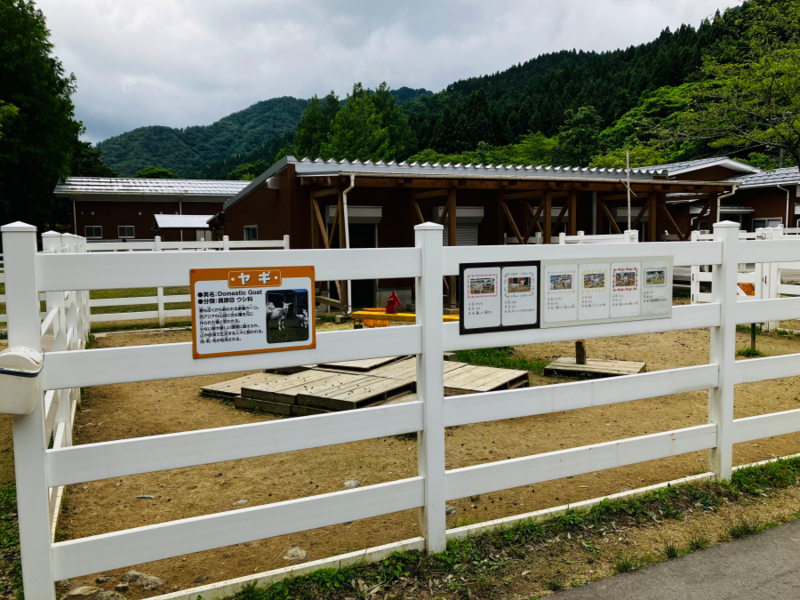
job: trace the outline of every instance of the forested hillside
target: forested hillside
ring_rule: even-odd
[[[241,111],[231,114],[208,126],[195,126],[179,129],[161,126],[142,127],[105,140],[97,144],[105,163],[120,173],[131,175],[143,168],[152,165],[174,169],[183,177],[198,177],[208,164],[225,159],[233,155],[248,153],[262,145],[270,138],[279,137],[294,130],[306,106],[307,101],[290,97],[282,97],[259,102]]]

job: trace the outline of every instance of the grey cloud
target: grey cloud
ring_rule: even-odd
[[[141,125],[161,124],[176,127],[208,123],[260,100],[286,95],[305,97],[334,90],[343,96],[356,80],[372,87],[385,80],[392,86],[426,87],[437,91],[456,79],[502,70],[544,52],[575,48],[602,51],[650,41],[666,26],[674,28],[683,23],[697,24],[716,10],[739,3],[734,0],[530,0],[377,2],[373,0],[137,0],[38,0],[47,19],[57,51],[67,70],[77,74],[79,88],[75,98],[78,117],[86,123],[88,140],[99,140]]]

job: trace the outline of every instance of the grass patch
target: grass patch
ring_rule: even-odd
[[[750,521],[744,518],[742,518],[737,522],[730,525],[727,532],[730,537],[734,539],[739,539],[756,533],[760,531],[760,529],[757,522]]]
[[[605,534],[615,535],[618,530],[670,519],[680,520],[687,511],[715,511],[725,502],[747,501],[768,491],[794,484],[800,471],[800,459],[789,459],[737,471],[730,482],[706,482],[660,489],[642,496],[618,500],[605,500],[584,512],[570,511],[543,522],[524,521],[506,529],[464,539],[449,541],[444,553],[432,555],[416,552],[397,553],[377,563],[319,571],[305,576],[285,580],[266,589],[250,587],[235,596],[235,600],[337,600],[375,597],[379,594],[389,594],[399,598],[420,593],[439,595],[449,594],[464,598],[489,597],[497,593],[495,586],[506,584],[513,565],[547,551],[558,555],[559,548],[580,543],[592,562],[603,559],[601,540]],[[618,573],[634,570],[656,561],[652,555],[638,558],[622,557],[611,562]],[[558,591],[569,585],[564,575],[552,570],[536,582],[543,590]],[[689,551],[705,548],[711,542],[696,532],[690,542]],[[683,552],[669,543],[663,553],[670,559]],[[744,528],[739,523],[742,533],[752,530],[753,523]]]
[[[739,324],[741,325],[736,325],[736,331],[738,332],[742,332],[747,333],[751,332],[752,327],[749,325]],[[762,329],[760,325],[756,325],[756,333],[762,333]]]
[[[22,598],[22,575],[19,543],[20,545],[17,516],[16,487],[12,485],[0,490],[0,555],[7,565],[6,575],[11,579],[9,583],[12,590],[16,591],[18,600]]]
[[[749,357],[761,357],[765,356],[764,352],[759,350],[748,347],[748,348],[739,349],[736,353],[738,356]]]
[[[673,287],[673,299],[682,298],[688,298],[692,295],[689,289],[677,288]]]
[[[514,349],[510,347],[500,347],[498,348],[493,348],[459,351],[456,352],[458,362],[491,367],[528,371],[539,375],[543,375],[548,362],[541,360],[530,360],[514,355]]]

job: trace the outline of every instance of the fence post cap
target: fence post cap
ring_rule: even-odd
[[[59,237],[62,235],[61,234],[55,231],[51,230],[48,231],[41,234],[43,238],[46,237]]]
[[[442,231],[444,229],[443,225],[435,223],[429,222],[425,222],[414,227],[415,231],[434,230]]]
[[[731,228],[740,229],[740,223],[726,220],[721,222],[715,223],[713,226],[714,229],[721,228]]]
[[[36,232],[37,230],[36,226],[32,225],[19,221],[7,224],[0,227],[0,232]]]

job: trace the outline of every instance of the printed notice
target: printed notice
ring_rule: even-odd
[[[538,303],[537,287],[538,283],[538,268],[534,266],[526,266],[518,267],[506,267],[502,269],[503,292],[502,305],[502,326],[527,325],[533,326],[537,323]]]
[[[610,314],[612,318],[619,317],[635,317],[640,315],[641,303],[641,263],[636,262],[628,263],[615,263],[611,265],[611,303]]]
[[[194,358],[203,358],[315,347],[314,310],[314,267],[270,267],[261,269],[234,270],[228,269],[191,269],[192,310]]]
[[[579,282],[580,288],[578,316],[580,320],[608,319],[610,315],[610,265],[606,263],[591,263],[579,265]]]
[[[480,329],[500,326],[502,309],[501,300],[501,267],[478,267],[476,268],[468,268],[463,271],[464,300],[462,310],[463,325],[465,329]]]
[[[544,270],[544,322],[552,323],[578,320],[578,297],[577,290],[578,264],[573,264],[569,265],[547,265]]]
[[[643,273],[642,303],[641,314],[651,316],[667,315],[671,314],[672,302],[672,292],[670,284],[671,275],[668,261],[644,262],[642,267]]]

